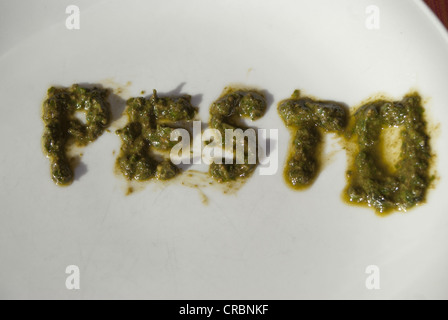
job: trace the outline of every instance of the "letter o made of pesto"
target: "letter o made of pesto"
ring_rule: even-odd
[[[381,213],[391,210],[406,210],[423,201],[430,182],[429,172],[431,153],[429,142],[429,137],[426,131],[426,123],[423,116],[424,112],[419,94],[414,93],[404,97],[402,101],[393,102],[380,100],[367,104],[359,108],[355,115],[354,133],[357,139],[357,151],[351,158],[352,165],[348,172],[348,185],[346,191],[348,199],[352,202],[366,204]],[[393,126],[400,126],[401,147],[400,156],[393,172],[389,172],[385,166],[380,144],[380,136],[383,129]]]

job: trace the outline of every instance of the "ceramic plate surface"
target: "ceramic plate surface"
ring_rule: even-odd
[[[448,118],[448,34],[425,5],[419,1],[342,0],[296,1],[279,0],[247,1],[64,1],[0,1],[0,92],[1,102],[0,133],[0,298],[53,298],[76,299],[106,298],[193,299],[406,298],[448,298],[448,169],[447,136]],[[41,104],[50,85],[69,86],[74,83],[100,84],[120,91],[123,99],[156,89],[161,93],[178,92],[192,95],[202,121],[207,122],[210,105],[227,85],[236,83],[267,90],[271,103],[264,118],[250,124],[258,128],[278,129],[279,138],[270,151],[278,151],[279,168],[276,175],[262,176],[258,172],[235,194],[225,194],[215,187],[191,188],[175,181],[169,184],[151,183],[129,196],[125,195],[125,182],[114,174],[114,162],[121,142],[113,132],[118,124],[86,148],[73,185],[65,188],[56,187],[50,178],[48,161],[42,153],[41,144],[42,131]],[[356,106],[370,96],[381,93],[397,99],[416,88],[424,98],[429,122],[438,127],[432,141],[437,157],[438,182],[428,194],[427,203],[404,214],[397,213],[381,219],[371,209],[349,206],[342,201],[347,161],[345,152],[333,137],[327,137],[325,166],[312,188],[303,192],[292,191],[283,181],[282,173],[290,137],[277,112],[277,102],[289,97],[296,88],[307,94]],[[68,30],[66,7],[74,3],[80,9],[80,30]],[[81,290],[68,290],[66,268],[71,265],[79,266]],[[366,286],[368,265],[379,267],[380,290],[369,290]],[[119,112],[120,102],[115,100],[115,117]]]

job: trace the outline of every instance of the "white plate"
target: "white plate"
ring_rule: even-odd
[[[448,200],[447,169],[448,83],[448,35],[421,1],[329,1],[231,1],[174,1],[76,1],[81,13],[80,30],[68,30],[65,26],[67,1],[29,1],[26,6],[12,1],[0,2],[0,92],[1,102],[0,135],[1,146],[0,163],[0,298],[152,298],[219,299],[376,298],[448,298]],[[115,159],[111,152],[120,148],[119,138],[109,132],[85,149],[82,170],[77,170],[78,179],[68,188],[55,187],[49,176],[49,164],[41,149],[41,103],[49,86],[83,82],[125,85],[129,81],[133,82],[122,93],[123,99],[156,88],[162,93],[174,90],[182,83],[181,92],[193,95],[199,104],[201,121],[207,122],[209,105],[229,83],[240,83],[265,89],[273,96],[273,103],[264,118],[254,123],[256,127],[279,129],[279,172],[273,176],[254,175],[236,195],[225,195],[215,188],[203,188],[211,203],[204,205],[197,190],[174,183],[167,185],[153,183],[131,196],[124,196],[123,182],[112,173]],[[432,143],[437,154],[439,180],[435,189],[429,192],[428,203],[406,213],[380,218],[370,209],[349,206],[341,201],[346,163],[345,152],[336,144],[329,148],[337,151],[310,190],[300,193],[287,189],[281,174],[289,139],[288,133],[276,112],[276,103],[289,96],[297,88],[317,97],[342,101],[352,106],[381,91],[398,100],[412,89],[418,89],[427,100],[426,106],[431,120],[441,126]],[[80,268],[81,290],[66,289],[66,268],[71,264]],[[380,290],[366,289],[366,267],[376,265],[380,271]],[[366,7],[376,5],[380,12],[379,29],[368,29]]]

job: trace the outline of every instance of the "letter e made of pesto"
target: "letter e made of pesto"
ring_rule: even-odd
[[[168,180],[176,176],[181,171],[164,154],[170,151],[172,147],[179,142],[170,140],[171,134],[175,129],[183,126],[195,117],[197,110],[191,103],[191,96],[187,95],[175,97],[159,97],[155,89],[152,96],[148,99],[143,97],[137,97],[128,99],[126,105],[126,112],[128,119],[126,126],[116,131],[122,141],[121,150],[116,162],[117,167],[127,180],[145,181],[154,178],[158,180]]]

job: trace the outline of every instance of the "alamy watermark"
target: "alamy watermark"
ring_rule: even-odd
[[[66,267],[65,273],[69,275],[66,279],[65,285],[68,290],[79,290],[80,288],[80,270],[78,266],[74,265],[71,265]]]
[[[374,265],[370,265],[366,267],[365,273],[369,276],[366,278],[365,285],[368,290],[379,290],[380,288],[380,270],[378,266]]]
[[[74,5],[70,5],[66,7],[66,12],[69,16],[66,18],[65,25],[68,30],[79,30],[80,28],[80,10],[78,6]]]
[[[201,121],[193,121],[193,143],[191,143],[190,132],[182,128],[177,128],[171,132],[170,140],[179,142],[170,150],[170,159],[172,163],[176,165],[183,164],[205,164],[209,165],[213,163],[220,164],[260,164],[260,175],[275,175],[278,169],[278,150],[276,146],[278,139],[278,129],[269,129],[269,139],[267,129],[260,129],[256,130],[251,128],[245,130],[239,129],[225,129],[224,138],[222,132],[217,129],[209,128],[201,131]]]
[[[365,27],[370,30],[376,30],[380,29],[380,10],[378,6],[374,5],[369,5],[368,7],[367,5],[365,12],[367,16],[367,17],[365,21]]]

